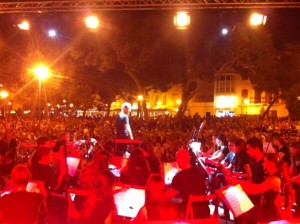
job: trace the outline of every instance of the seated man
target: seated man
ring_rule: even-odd
[[[190,162],[190,156],[188,150],[180,149],[176,154],[176,161],[181,171],[176,174],[173,178],[170,191],[168,192],[170,197],[174,197],[178,192],[182,199],[181,209],[183,213],[185,213],[189,196],[190,195],[207,195],[206,186],[206,182],[207,174],[205,170],[201,166],[197,167],[193,167]],[[194,213],[194,218],[206,218],[210,216],[210,212],[208,202],[200,202],[193,205]]]
[[[30,224],[34,223],[39,220],[44,210],[44,196],[38,193],[28,192],[26,191],[26,187],[29,181],[30,177],[30,172],[27,166],[22,164],[18,164],[13,168],[12,172],[12,176],[13,188],[11,192],[2,196],[0,199],[0,223],[15,223]]]

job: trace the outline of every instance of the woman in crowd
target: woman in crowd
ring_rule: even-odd
[[[80,212],[80,216],[78,224],[110,224],[114,223],[117,216],[117,212],[113,194],[113,186],[115,179],[112,173],[108,170],[103,170],[97,174],[94,178],[89,181],[91,181],[88,195],[82,198],[75,197],[75,202],[77,208]]]
[[[144,155],[148,162],[150,167],[151,173],[162,173],[162,168],[160,162],[156,157],[154,154],[154,152],[153,145],[148,141],[142,141],[140,145],[140,148],[144,154]]]
[[[151,174],[147,182],[145,192],[145,203],[143,207],[139,211],[136,217],[132,223],[137,224],[145,221],[152,220],[178,220],[179,216],[178,210],[174,203],[171,202],[166,194],[166,188],[163,177],[158,174]]]
[[[263,194],[262,210],[261,215],[262,213],[261,221],[264,222],[276,221],[281,219],[281,215],[282,203],[280,195],[283,189],[282,188],[283,184],[282,179],[282,175],[285,175],[280,173],[281,166],[283,161],[279,160],[278,155],[274,153],[266,154],[263,165],[269,176],[260,184],[256,184],[248,182],[242,182],[242,186],[244,190],[247,194]]]
[[[107,170],[109,169],[109,165],[110,155],[107,151],[103,150],[96,152],[91,162],[80,172],[79,179],[80,187],[83,189],[88,189],[92,186],[89,186],[90,182],[90,180],[97,176],[100,173],[105,170]]]
[[[246,144],[245,140],[241,139],[237,139],[234,143],[235,158],[233,159],[231,172],[231,176],[243,179],[250,179],[252,176],[252,174],[249,161],[249,156],[246,151]]]
[[[30,169],[32,175],[32,179],[37,181],[41,181],[44,182],[45,189],[48,191],[52,191],[56,189],[57,189],[58,185],[54,172],[54,171],[50,164],[51,164],[53,156],[53,152],[51,148],[49,147],[40,147],[35,153],[35,158],[32,162]]]
[[[145,186],[148,178],[151,172],[149,164],[143,153],[141,149],[134,149],[131,153],[127,163],[124,168],[120,171],[120,180],[122,183],[139,186]]]

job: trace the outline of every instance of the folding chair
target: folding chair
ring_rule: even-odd
[[[69,188],[67,192],[68,210],[68,224],[72,223],[71,220],[78,220],[80,215],[80,212],[76,210],[75,203],[74,205],[74,200],[76,195],[85,197],[86,196],[87,196],[89,192],[84,190],[76,189]]]
[[[215,203],[214,216],[210,218],[218,218],[218,199],[215,194],[210,194],[208,195],[189,195],[189,197],[188,201],[185,215],[185,219],[188,219],[193,220],[194,218],[193,203],[200,202],[208,202],[211,200],[215,200]]]

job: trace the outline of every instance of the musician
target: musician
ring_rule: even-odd
[[[181,171],[177,173],[174,177],[172,181],[171,188],[168,192],[169,198],[175,197],[178,192],[183,200],[180,206],[181,212],[185,213],[189,196],[190,195],[206,195],[206,180],[207,174],[201,166],[197,167],[193,167],[190,162],[190,155],[187,149],[180,149],[176,154],[176,160],[177,164]],[[200,203],[195,203],[193,207],[194,209],[195,218],[207,218],[210,216],[210,212],[208,202],[198,202]]]
[[[127,102],[124,102],[121,107],[121,112],[117,115],[116,120],[116,138],[119,139],[129,139],[133,140],[133,136],[129,120],[129,116],[128,116],[131,110],[131,104]],[[120,145],[122,144],[118,145],[115,155],[123,156],[125,152],[129,150],[129,146],[126,144]]]

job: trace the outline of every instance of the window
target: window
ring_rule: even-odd
[[[167,99],[166,95],[163,95],[162,103],[163,105],[167,105]]]
[[[221,75],[216,81],[216,93],[224,94],[227,93],[234,93],[233,76],[234,75]]]
[[[248,97],[248,89],[242,89],[241,96],[242,94],[242,99],[247,99]]]

